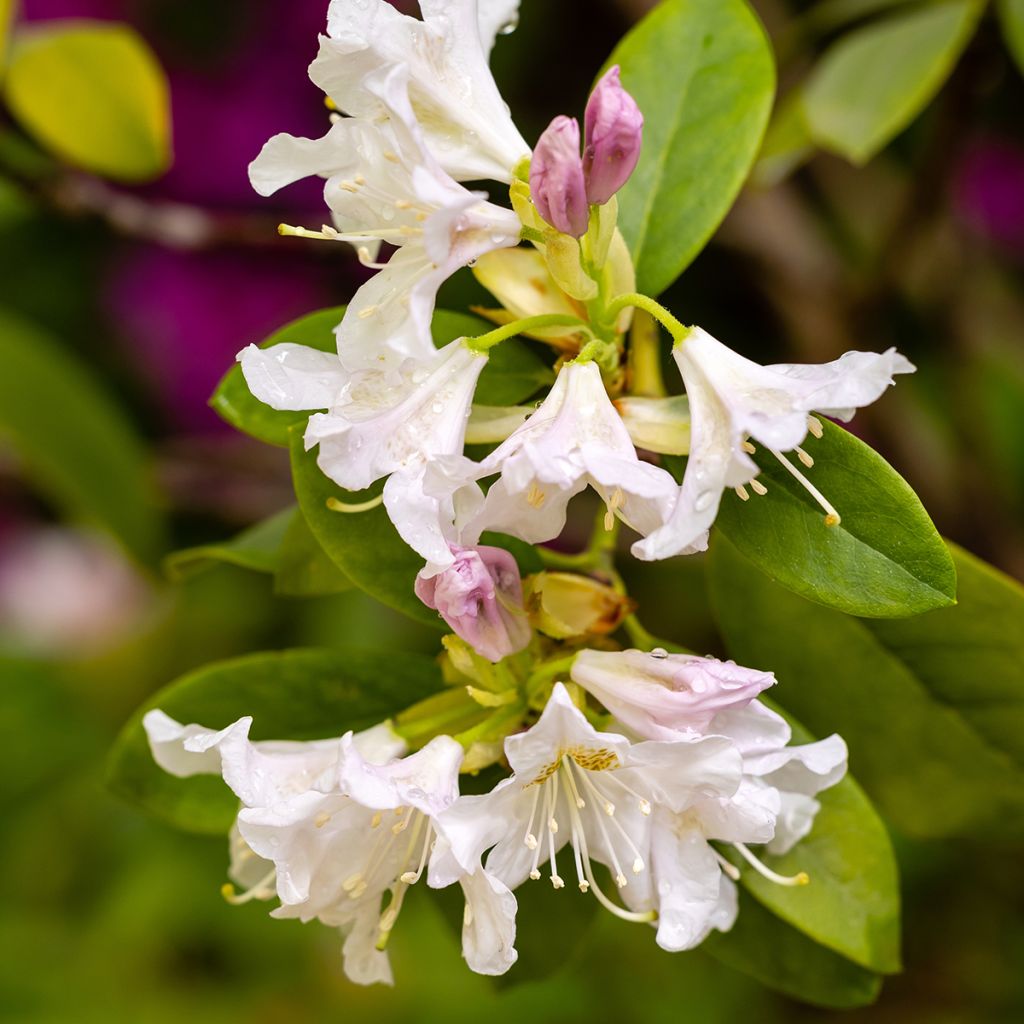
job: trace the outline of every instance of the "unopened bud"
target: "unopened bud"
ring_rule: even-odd
[[[616,630],[633,608],[632,601],[612,588],[589,577],[570,573],[544,572],[531,577],[527,584],[527,605],[533,625],[543,633],[556,639],[610,634]]]
[[[633,172],[639,159],[642,140],[643,117],[636,102],[621,85],[618,66],[613,66],[599,81],[589,99],[585,115],[585,143],[583,162],[586,197],[590,204],[600,205],[606,203],[622,188]]]
[[[541,136],[534,151],[530,174],[530,191],[537,209],[546,222],[564,234],[580,239],[587,231],[589,223],[589,208],[580,148],[580,132],[577,120],[564,116],[555,118]]]
[[[418,577],[415,584],[416,594],[427,606],[437,610],[453,631],[483,657],[496,662],[525,648],[530,641],[531,631],[523,606],[522,584],[517,564],[510,553],[499,548],[487,547],[467,548],[452,545],[454,564],[434,577]]]

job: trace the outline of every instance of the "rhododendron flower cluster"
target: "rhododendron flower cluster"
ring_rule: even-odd
[[[813,482],[805,437],[822,435],[821,415],[846,421],[914,367],[897,352],[850,352],[826,365],[759,365],[639,292],[629,250],[618,228],[618,199],[642,159],[644,115],[613,67],[600,78],[587,104],[583,129],[567,114],[556,117],[530,153],[486,66],[498,30],[515,22],[516,0],[420,0],[420,19],[379,0],[333,0],[311,77],[331,99],[333,124],[321,139],[272,138],[250,167],[253,185],[264,196],[309,174],[323,178],[328,223],[319,229],[284,227],[286,234],[348,244],[375,274],[359,289],[337,326],[333,352],[291,343],[246,348],[238,357],[251,394],[274,410],[309,411],[301,432],[323,475],[337,487],[338,525],[379,505],[423,568],[408,588],[451,629],[441,661],[446,688],[366,731],[313,742],[251,742],[248,717],[217,731],[149,711],[144,723],[158,764],[173,774],[219,773],[241,802],[232,836],[231,901],[276,900],[275,916],[320,921],[342,931],[345,970],[355,982],[391,981],[386,947],[411,885],[461,886],[465,899],[463,953],[473,971],[500,975],[516,962],[516,891],[545,877],[554,890],[574,887],[620,918],[646,925],[665,950],[689,950],[737,919],[737,881],[752,871],[783,887],[814,883],[802,873],[783,875],[765,861],[790,850],[813,829],[821,793],[844,777],[847,751],[840,737],[794,745],[790,724],[761,697],[776,681],[770,672],[656,646],[625,650],[618,629],[644,636],[614,562],[619,523],[633,532],[632,555],[650,561],[704,550],[725,493],[764,495],[763,460],[779,462],[821,510],[819,530],[838,528],[842,513]],[[518,334],[552,355],[553,379],[543,399],[523,407],[491,407],[475,400],[496,348]],[[493,330],[435,345],[431,324],[439,286],[467,266],[496,299]],[[666,328],[685,394],[635,389],[629,329],[637,309]],[[536,548],[561,537],[573,498],[590,488],[601,508],[589,556]],[[487,768],[495,773],[489,792],[460,793],[460,779]],[[507,205],[464,183],[485,178],[508,188]],[[378,485],[373,497],[347,497]]]

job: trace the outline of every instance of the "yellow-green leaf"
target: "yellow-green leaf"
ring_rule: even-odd
[[[14,41],[5,86],[5,99],[13,114],[37,141],[62,159],[81,168],[114,179],[129,181],[151,180],[165,171],[171,160],[168,88],[163,71],[149,47],[133,30],[124,25],[83,21],[51,22],[19,31]]]
[[[0,0],[0,73],[6,64],[7,50],[9,30],[13,18],[14,10],[14,0]]]
[[[999,0],[998,11],[1005,40],[1020,70],[1024,74],[1024,0]]]

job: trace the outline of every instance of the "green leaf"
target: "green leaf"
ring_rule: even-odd
[[[771,188],[784,180],[811,157],[814,151],[814,142],[807,124],[802,95],[799,89],[794,89],[780,102],[774,111],[752,174],[752,182],[760,188]]]
[[[1024,74],[1024,0],[998,0],[998,11],[1005,40],[1020,70]]]
[[[741,868],[743,885],[768,909],[820,944],[873,972],[890,973],[900,970],[900,904],[897,865],[888,833],[869,800],[850,776],[818,796],[821,806],[811,832],[784,856],[763,855],[764,863],[782,875],[794,875],[805,871],[811,880],[807,886],[785,887],[769,881],[735,857],[734,862]],[[805,743],[811,739],[798,728],[794,730],[794,742]]]
[[[343,572],[329,557],[313,535],[302,513],[297,511],[291,520],[279,549],[275,575],[274,590],[279,595],[293,597],[311,597],[338,594],[352,589],[353,584]]]
[[[293,426],[306,424],[310,411],[277,411],[257,400],[248,389],[240,368],[236,363],[223,378],[211,398],[210,405],[222,418],[237,429],[266,443],[284,447],[289,447],[289,431]],[[553,380],[553,371],[524,343],[513,339],[503,343],[493,351],[478,383],[476,401],[482,404],[513,405],[529,397]],[[260,345],[266,349],[285,342],[304,345],[323,351],[336,351],[334,330],[341,321],[346,307],[341,306],[315,312],[285,325]],[[459,337],[480,335],[488,330],[488,324],[476,317],[460,313],[440,310],[435,313],[432,328],[435,344],[441,346]]]
[[[22,461],[26,472],[46,494],[73,515],[111,531],[130,551],[147,561],[162,545],[162,522],[145,452],[129,421],[78,357],[38,328],[0,310],[0,435],[9,438]]]
[[[63,159],[86,170],[119,180],[144,181],[158,177],[171,164],[168,86],[159,63],[143,39],[126,25],[84,21],[43,23],[20,29],[15,40],[5,82],[6,101],[14,115],[37,140]]]
[[[623,84],[636,99],[645,117],[643,150],[637,169],[619,196],[619,226],[634,256],[639,290],[655,296],[669,286],[701,250],[732,204],[756,156],[770,112],[774,88],[774,62],[765,33],[749,6],[741,0],[663,0],[620,43],[607,63],[620,65]]]
[[[782,585],[811,600],[855,615],[879,617],[908,616],[956,602],[956,577],[952,559],[922,505],[908,484],[871,448],[843,429],[825,420],[823,439],[808,438],[804,448],[816,459],[814,468],[804,473],[841,514],[840,525],[826,527],[822,509],[800,483],[765,449],[756,454],[768,494],[743,502],[733,492],[726,493],[715,525],[751,561]]]
[[[246,529],[236,536],[224,542],[199,546],[174,552],[165,559],[165,571],[172,580],[179,581],[222,562],[262,573],[275,573],[279,562],[281,548],[290,524],[299,514],[296,508],[291,507],[271,517]]]
[[[783,922],[741,890],[739,914],[736,923],[727,934],[713,933],[700,947],[726,965],[753,977],[769,987],[799,1000],[830,1009],[846,1009],[870,1005],[877,999],[881,986],[881,977],[833,953]]]
[[[980,0],[949,0],[888,17],[848,33],[826,51],[804,86],[805,108],[811,133],[819,144],[857,163],[867,162],[924,109],[945,81],[970,38],[984,5]]]
[[[380,494],[383,486],[380,481],[367,491],[355,493],[344,491],[326,477],[317,464],[317,452],[305,450],[300,429],[292,434],[291,452],[293,481],[300,508],[313,535],[328,555],[354,584],[379,601],[427,625],[443,628],[443,620],[416,597],[413,589],[416,575],[423,566],[423,559],[402,541],[381,504],[369,511],[348,514],[328,508],[328,499],[335,499],[350,504],[360,504]]]
[[[158,708],[184,724],[196,723],[218,730],[249,714],[254,720],[251,735],[255,740],[308,740],[333,737],[371,727],[441,688],[440,670],[432,658],[398,652],[324,651],[310,649],[255,654],[207,666],[183,677],[161,690],[125,724],[108,763],[108,783],[119,795],[179,827],[194,832],[225,836],[237,812],[238,802],[219,777],[203,776],[181,779],[163,772],[153,761],[141,721],[147,709]]]
[[[886,817],[903,832],[922,837],[965,835],[1019,838],[1024,836],[1024,773],[1020,765],[1020,733],[1014,734],[1024,702],[1024,668],[1019,627],[1022,604],[1019,589],[958,553],[957,564],[963,577],[959,605],[909,620],[859,620],[811,603],[774,585],[720,535],[712,546],[708,581],[713,606],[731,656],[741,663],[774,671],[780,679],[776,699],[818,736],[837,731],[847,740],[858,781]]]

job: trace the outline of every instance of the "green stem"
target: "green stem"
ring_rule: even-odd
[[[575,570],[581,571],[596,570],[611,571],[619,528],[619,520],[614,518],[611,530],[605,528],[605,511],[601,509],[598,513],[588,546],[584,551],[574,554],[565,554],[539,546],[536,549],[545,566],[556,569]]]
[[[637,293],[627,293],[617,297],[607,306],[606,315],[611,319],[619,312],[626,307],[631,306],[644,310],[661,323],[669,332],[676,344],[681,344],[691,332],[692,328],[686,326],[674,316],[662,305],[650,297]]]
[[[566,314],[546,314],[522,319],[505,325],[478,337],[465,339],[465,343],[471,350],[482,353],[510,338],[528,331],[557,326],[572,326],[587,330],[587,326],[580,318]]]

